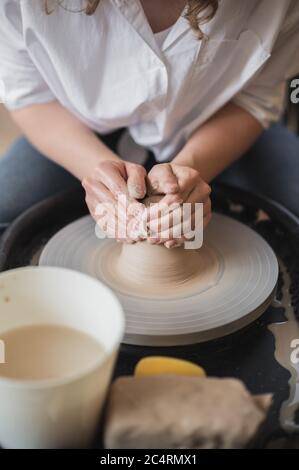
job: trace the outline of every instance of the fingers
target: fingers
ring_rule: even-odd
[[[106,186],[109,191],[116,197],[123,194],[133,199],[141,199],[145,197],[146,191],[146,170],[141,165],[125,162],[115,162],[108,161],[106,162],[102,162],[95,170],[94,178]]]
[[[185,220],[190,217],[190,215],[195,213],[199,203],[203,203],[203,216],[204,216],[211,211],[210,188],[205,182],[199,183],[193,190],[185,202],[181,197],[180,194],[171,195],[167,195],[157,204],[155,204],[149,208],[147,222],[153,232],[163,231],[163,227],[171,228],[181,223],[183,219]]]
[[[110,238],[112,234],[111,229],[115,226],[116,218],[116,211],[115,200],[112,195],[105,186],[98,182],[90,178],[86,178],[82,183],[82,187],[83,186],[86,192],[86,203],[92,216],[96,222],[100,227]],[[107,219],[111,222],[108,230]]]
[[[86,201],[92,215],[101,225],[108,234],[116,225],[121,227],[125,225],[125,237],[133,240],[148,239],[146,223],[150,225],[151,234],[149,239],[150,243],[160,244],[164,243],[169,248],[179,245],[185,241],[190,239],[186,233],[192,231],[196,219],[195,215],[197,207],[196,203],[203,202],[203,223],[204,227],[208,224],[211,214],[210,187],[201,178],[198,172],[194,169],[177,165],[167,164],[158,165],[153,168],[146,179],[146,170],[139,165],[121,162],[103,162],[98,167],[93,178],[87,178],[82,183],[86,191],[87,196]],[[165,194],[160,202],[146,210],[143,204],[137,201],[145,196],[147,187],[151,194]],[[108,206],[107,211],[112,220],[104,222],[102,215],[97,213],[97,207],[100,203]],[[182,203],[190,203],[189,207],[184,206],[182,211]],[[125,196],[124,201],[119,196]],[[130,210],[133,201],[135,205]],[[118,207],[116,216],[116,206],[118,202]],[[122,214],[123,218],[118,214]]]
[[[186,202],[194,203],[197,202],[203,202],[209,197],[211,193],[211,189],[209,185],[201,178],[199,172],[192,168],[179,166],[180,165],[172,165],[174,174],[175,174],[179,183],[180,189],[180,193],[185,203]]]
[[[182,237],[177,239],[171,240],[166,241],[164,244],[165,247],[169,249],[177,248],[182,246],[186,241],[190,242],[192,238],[193,234],[194,233],[189,233]],[[203,219],[203,230],[205,230],[209,223],[212,217],[212,213],[210,211]]]
[[[202,181],[197,171],[191,168],[176,165],[172,165],[172,169],[177,179],[179,186],[179,191],[184,201],[185,202],[189,195],[195,187],[198,184]]]
[[[116,201],[116,199],[113,195],[104,184],[98,181],[94,178],[86,178],[82,181],[82,185],[87,193],[91,193],[98,202],[109,203],[113,204],[114,205]]]
[[[179,243],[189,240],[193,232],[201,229],[200,220],[199,218],[203,217],[203,230],[208,223],[211,212],[211,201],[209,197],[208,200],[203,204],[203,208],[196,204],[196,211],[191,212],[190,208],[186,210],[185,206],[176,209],[167,215],[165,215],[159,219],[154,220],[149,222],[150,232],[150,238],[149,242],[152,244],[167,244],[168,247],[170,241],[175,241]]]
[[[160,164],[153,167],[153,169],[149,172],[147,181],[148,185],[148,194],[152,195],[163,194],[172,194],[178,192],[180,188],[178,182],[176,175],[174,173],[170,164]]]
[[[172,172],[176,177],[180,189],[175,194],[166,194],[159,203],[151,206],[148,211],[147,223],[150,229],[150,234],[148,240],[150,244],[164,244],[169,248],[179,246],[186,241],[191,241],[196,231],[203,229],[208,225],[211,217],[211,202],[210,198],[211,188],[206,182],[202,180],[198,171],[188,167],[184,167],[177,165],[166,165],[172,167]],[[163,173],[159,170],[160,164],[154,173],[153,169],[150,175],[151,185],[158,190],[162,189],[162,185],[155,184],[155,178],[159,179]],[[202,217],[200,226],[198,217]],[[199,203],[203,204],[203,208],[198,206]]]
[[[193,205],[196,203],[200,203],[198,202],[204,203],[209,200],[211,193],[211,189],[209,185],[202,180],[200,180],[192,189],[185,201],[185,202],[189,203]]]
[[[111,192],[101,183],[97,181],[92,178],[85,178],[82,183],[82,185],[86,192],[86,199],[88,198],[89,203],[88,206],[92,204],[92,209],[91,214],[96,221],[104,215],[105,211],[109,213],[111,217],[115,217],[116,201]]]
[[[86,192],[86,203],[93,218],[101,229],[108,237],[127,242],[140,240],[141,236],[144,232],[143,227],[144,225],[143,216],[145,208],[141,203],[133,202],[127,205],[122,205],[120,200],[115,198],[109,190],[103,184],[92,178],[87,178],[83,180],[82,184]]]
[[[95,169],[94,178],[108,189],[116,199],[120,194],[126,194],[124,195],[129,196],[126,179],[127,178],[125,166],[121,163],[108,161],[107,162],[103,162]]]
[[[142,199],[145,197],[147,189],[146,188],[146,170],[142,166],[128,163],[126,164],[127,180],[127,186],[129,194],[132,198],[137,199]]]
[[[117,212],[111,212],[104,210],[100,216],[99,213],[99,204],[96,197],[90,192],[86,196],[86,203],[90,212],[96,223],[103,233],[110,238],[117,239],[115,240],[130,243],[135,242],[140,240],[140,236],[136,227],[136,223],[134,219],[131,219],[128,224],[124,223],[122,218],[117,217]],[[105,203],[103,203],[102,207],[105,207]]]
[[[88,207],[89,211],[93,218],[104,234],[105,234],[110,238],[114,238],[115,236],[115,227],[114,227],[110,224],[108,224],[107,218],[103,216],[104,217],[98,217],[97,212],[97,205],[98,205],[97,201],[93,196],[89,195],[87,195],[85,200]],[[114,221],[115,219],[112,217],[110,220]]]
[[[146,192],[146,172],[142,166],[123,162],[104,161],[95,169],[93,177],[84,179],[82,184],[86,192],[86,202],[89,208],[91,214],[98,224],[108,236],[112,237],[112,230],[115,233],[123,233],[122,238],[127,241],[140,239],[138,233],[142,232],[141,228],[141,220],[144,209],[144,205],[136,201],[136,198],[143,198]],[[115,236],[112,238],[120,238]]]
[[[158,226],[163,226],[169,222],[169,217],[172,217],[172,212],[174,212],[178,209],[181,210],[181,206],[183,202],[182,198],[181,198],[180,194],[175,194],[171,195],[167,195],[163,198],[162,198],[160,202],[152,204],[147,208],[147,221],[149,226],[150,224],[153,231],[158,231]]]

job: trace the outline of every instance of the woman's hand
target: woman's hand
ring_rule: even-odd
[[[105,160],[96,167],[92,176],[84,179],[82,184],[86,192],[86,202],[92,216],[99,226],[109,237],[124,241],[131,243],[139,239],[139,225],[144,206],[138,200],[143,199],[146,193],[146,171],[141,165],[125,162],[121,160]],[[122,231],[119,237],[119,228]],[[126,210],[129,204],[129,211]]]
[[[210,187],[200,176],[199,172],[190,167],[167,163],[158,165],[153,168],[148,175],[148,188],[150,194],[155,195],[164,195],[158,206],[162,207],[159,213],[158,208],[151,211],[149,218],[152,235],[150,242],[154,244],[165,244],[166,248],[171,248],[179,246],[189,239],[188,234],[185,229],[191,227],[196,230],[195,224],[197,212],[197,208],[196,203],[203,203],[203,228],[205,228],[211,219],[211,204],[210,195],[211,191]],[[182,218],[182,212],[181,205],[184,203],[190,203],[188,214],[190,214],[189,219]],[[171,208],[171,214],[166,212],[163,216],[164,211],[162,206]],[[167,230],[162,229],[167,226]]]

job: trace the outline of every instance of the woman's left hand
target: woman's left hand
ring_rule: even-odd
[[[168,248],[172,248],[180,246],[189,238],[183,228],[192,226],[192,231],[196,230],[195,224],[197,207],[196,203],[203,203],[203,229],[207,226],[211,218],[211,202],[210,198],[211,190],[210,186],[202,179],[198,171],[192,168],[172,163],[154,165],[148,176],[148,193],[151,195],[165,195],[157,205],[161,207],[161,211],[157,213],[157,209],[150,211],[150,216],[149,218],[152,236],[149,240],[152,244],[163,244]],[[182,217],[182,204],[187,203],[192,204],[188,209],[189,221]],[[172,212],[165,213],[164,208],[170,206]],[[167,226],[167,230],[163,229]]]

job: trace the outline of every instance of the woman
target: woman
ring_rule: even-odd
[[[14,145],[0,162],[0,223],[4,228],[21,212],[37,201],[81,181],[86,191],[86,202],[94,218],[97,204],[101,202],[114,202],[119,194],[126,194],[133,200],[141,200],[146,192],[146,179],[151,192],[165,195],[166,202],[204,202],[204,224],[208,223],[211,211],[209,183],[220,175],[226,181],[268,195],[299,215],[298,192],[299,140],[280,125],[269,126],[280,118],[283,110],[287,79],[299,72],[299,2],[295,0],[173,0],[54,0],[43,1],[1,0],[0,78],[5,87],[4,102],[25,136]],[[151,151],[157,163],[147,175],[144,165],[142,148]],[[123,129],[118,146],[108,147],[104,136],[118,129]],[[157,233],[157,240],[170,248],[183,241],[172,238],[160,240]]]

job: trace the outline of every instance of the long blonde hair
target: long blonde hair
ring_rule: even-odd
[[[205,23],[211,20],[215,15],[218,9],[219,5],[219,0],[187,0],[187,7],[185,17],[189,22],[191,28],[196,34],[199,39],[203,39],[203,34],[201,30],[201,26]],[[101,0],[85,0],[85,7],[81,11],[88,15],[93,15],[98,7]],[[48,4],[48,0],[44,0],[46,14],[51,14]],[[63,0],[56,0],[57,5],[63,6]]]

